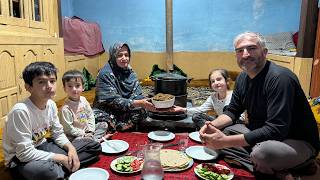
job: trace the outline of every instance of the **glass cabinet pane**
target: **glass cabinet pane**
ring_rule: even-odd
[[[40,0],[34,0],[34,5],[33,3],[34,7],[33,5],[34,9],[34,14],[33,14],[34,16],[33,17],[35,21],[41,21],[42,17],[41,19],[41,4]]]
[[[25,17],[23,15],[23,4],[21,0],[9,0],[9,10],[10,16],[12,16],[17,18],[21,18]]]

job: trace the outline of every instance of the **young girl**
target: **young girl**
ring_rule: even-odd
[[[207,115],[206,113],[211,110],[215,111],[217,115],[221,115],[223,112],[224,107],[229,104],[231,99],[232,93],[232,91],[229,91],[229,81],[230,79],[227,70],[223,69],[213,69],[209,74],[209,85],[213,91],[213,92],[201,106],[189,108],[175,107],[176,111],[184,111],[188,113],[188,115],[193,115],[192,119],[195,124],[197,128],[201,128],[204,125],[205,121],[211,121],[215,119],[215,117]]]

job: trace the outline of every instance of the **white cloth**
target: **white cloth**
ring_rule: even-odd
[[[45,110],[41,110],[35,106],[29,98],[28,98],[22,102],[15,104],[11,111],[10,111],[8,115],[8,119],[5,123],[3,131],[3,145],[5,160],[5,165],[9,168],[11,159],[15,156],[22,162],[27,162],[35,160],[47,160],[53,157],[54,153],[40,150],[35,148],[46,141],[46,137],[50,135],[53,139],[55,143],[61,147],[70,142],[67,138],[64,133],[63,128],[59,121],[57,108],[55,102],[51,100],[48,100]]]

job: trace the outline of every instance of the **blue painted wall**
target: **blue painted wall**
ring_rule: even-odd
[[[72,1],[70,0],[62,0],[61,3],[61,10],[62,16],[72,17],[74,13],[73,14],[73,10]]]
[[[245,31],[255,31],[265,35],[280,32],[296,32],[299,28],[300,12],[301,0],[173,0],[173,23],[174,51],[233,51],[232,41],[236,34]],[[128,42],[133,51],[156,52],[165,52],[165,0],[79,0],[62,0],[62,16],[69,16],[75,15],[87,20],[99,23],[103,36],[103,42],[106,49],[112,44],[117,41],[123,41]]]

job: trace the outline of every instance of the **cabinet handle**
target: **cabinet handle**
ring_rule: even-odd
[[[19,94],[23,93],[22,92],[22,89],[20,83],[19,85]]]

